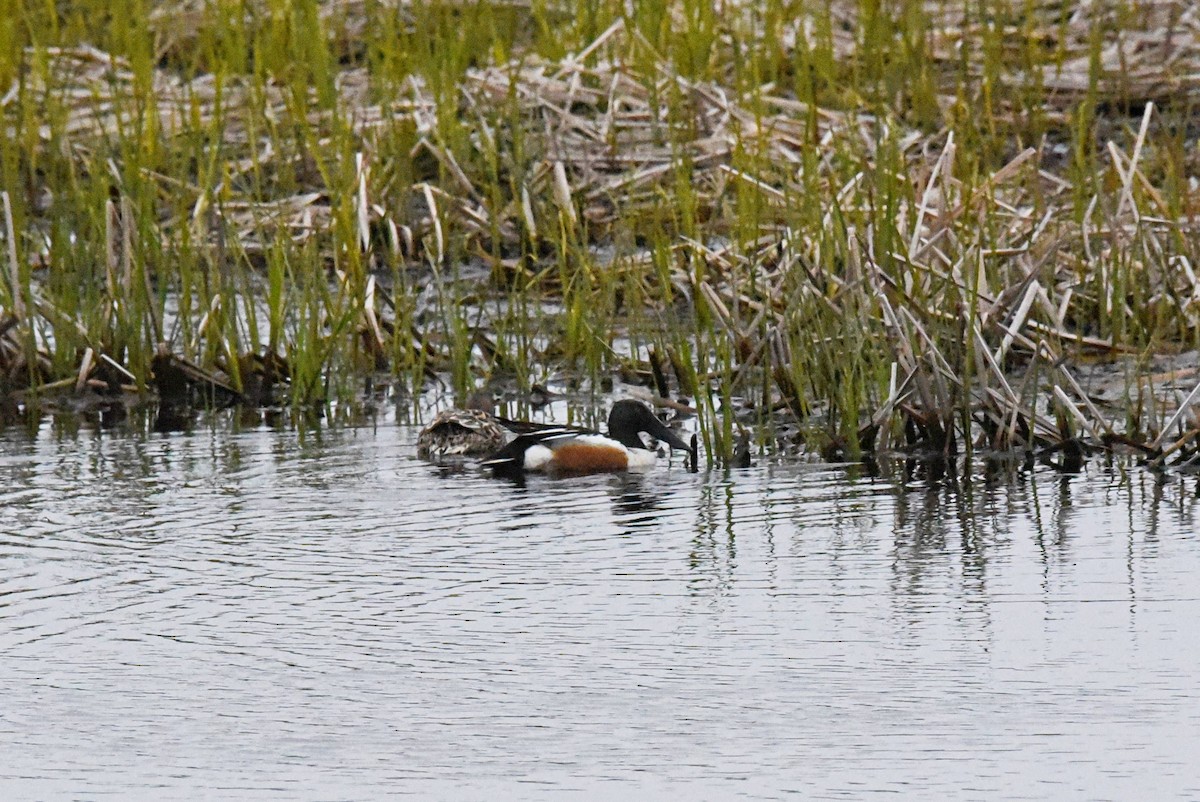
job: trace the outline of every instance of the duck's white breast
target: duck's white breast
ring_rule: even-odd
[[[656,464],[657,456],[656,452],[646,449],[637,448],[633,449],[628,449],[628,467],[631,469],[644,469],[653,467]]]

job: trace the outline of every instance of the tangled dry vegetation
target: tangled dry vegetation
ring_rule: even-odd
[[[1192,2],[996,2],[973,18],[940,2],[839,3],[818,14],[788,3],[669,4],[657,28],[631,13],[614,13],[585,40],[570,42],[570,4],[540,10],[519,2],[484,4],[513,27],[500,59],[479,46],[445,69],[393,68],[373,36],[424,29],[423,5],[332,2],[313,5],[305,70],[292,40],[287,70],[214,68],[213,11],[202,4],[160,4],[153,17],[154,50],[139,59],[86,45],[27,48],[1,105],[14,143],[5,161],[6,274],[0,354],[4,394],[95,392],[198,387],[261,404],[289,385],[293,401],[329,396],[332,377],[386,369],[412,392],[431,375],[453,371],[462,390],[474,374],[512,372],[517,383],[623,365],[669,395],[668,362],[678,391],[695,398],[710,455],[732,455],[740,423],[791,417],[834,452],[895,448],[950,454],[966,444],[1063,454],[1069,466],[1090,446],[1126,444],[1160,465],[1191,460],[1200,422],[1192,411],[1200,321],[1197,221],[1200,167],[1193,110],[1200,95],[1200,12]],[[283,6],[264,2],[242,32],[271,30]],[[482,282],[464,289],[461,265],[481,265]],[[446,3],[436,12],[457,26],[469,9]]]

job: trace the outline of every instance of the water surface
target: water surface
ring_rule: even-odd
[[[858,467],[766,460],[746,471],[687,474],[676,465],[644,475],[531,481],[523,488],[476,473],[441,470],[412,458],[415,429],[385,416],[370,425],[310,433],[233,426],[218,417],[185,435],[55,424],[0,432],[0,784],[4,798],[184,798],[357,799],[407,795],[446,799],[745,798],[856,799],[877,794],[960,799],[1184,798],[1200,796],[1200,634],[1200,541],[1195,537],[1197,481],[1093,463],[1081,476],[965,468],[955,480],[889,465],[875,478]]]

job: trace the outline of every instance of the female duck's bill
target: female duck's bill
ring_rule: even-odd
[[[660,421],[647,406],[637,401],[623,400],[615,403],[609,415],[607,436],[594,432],[569,428],[551,429],[521,435],[481,464],[501,475],[521,475],[526,472],[537,471],[561,475],[573,475],[641,469],[654,466],[657,453],[647,448],[639,436],[644,433],[690,455],[693,466],[695,462],[695,445],[686,444]]]

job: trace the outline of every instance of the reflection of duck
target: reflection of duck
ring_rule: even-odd
[[[520,475],[531,470],[561,475],[577,475],[647,468],[656,464],[657,452],[645,446],[640,436],[642,432],[675,448],[686,451],[695,462],[695,444],[689,446],[663,424],[645,404],[631,400],[622,400],[614,403],[608,419],[608,436],[589,430],[563,427],[551,428],[520,435],[482,463],[501,475]]]
[[[657,521],[659,517],[658,509],[662,504],[663,496],[656,488],[646,486],[647,478],[646,474],[626,472],[612,487],[612,497],[614,508],[618,515],[617,520],[621,525],[630,527],[643,526]]]

